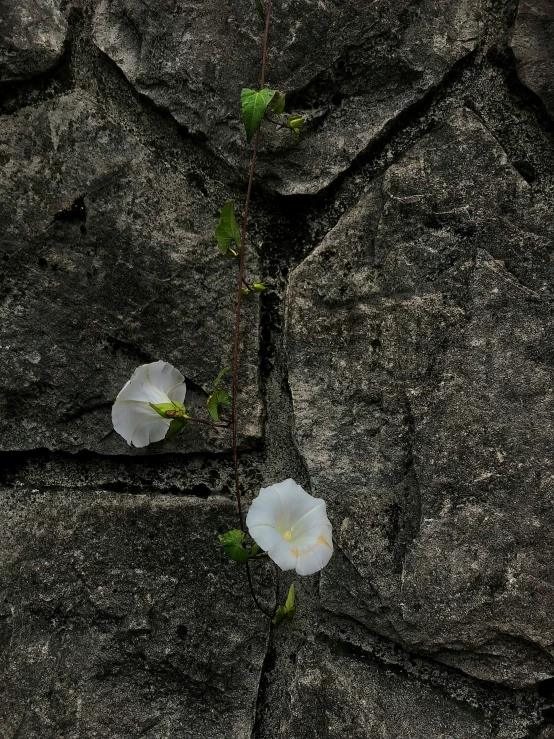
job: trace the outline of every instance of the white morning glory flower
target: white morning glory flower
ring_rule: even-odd
[[[322,569],[328,562],[333,552],[332,533],[332,526],[326,514],[326,501],[313,497],[291,479],[287,480],[262,489],[250,507],[246,520],[246,524],[253,539],[282,570],[295,570],[300,575],[310,575]]]
[[[171,419],[162,417],[150,404],[167,404],[175,401],[182,404],[185,398],[186,388],[183,375],[168,362],[158,361],[138,367],[130,379],[119,393],[112,408],[112,420],[115,431],[123,437],[129,445],[133,444],[136,447],[144,447],[151,443],[164,439],[171,423]]]

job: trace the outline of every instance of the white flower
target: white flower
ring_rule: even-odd
[[[295,570],[300,575],[310,575],[322,569],[328,562],[333,552],[332,535],[332,526],[326,514],[326,506],[325,502],[310,495],[291,479],[287,480],[262,489],[250,507],[246,520],[246,524],[253,539],[282,570]]]
[[[131,378],[119,393],[112,409],[112,420],[115,431],[123,437],[129,445],[133,444],[136,447],[143,447],[151,443],[164,439],[171,423],[171,419],[162,417],[150,404],[166,404],[174,401],[183,404],[186,392],[186,388],[183,375],[168,362],[158,361],[143,365],[136,369]]]

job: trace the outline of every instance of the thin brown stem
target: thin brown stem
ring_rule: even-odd
[[[232,390],[232,430],[233,458],[236,498],[241,532],[245,530],[242,509],[239,479],[238,462],[238,424],[237,407],[238,363],[240,344],[240,326],[242,299],[243,295],[242,290],[244,279],[245,251],[249,209],[256,162],[260,138],[259,128],[256,135],[252,154],[241,235],[241,243],[239,255],[239,271],[237,293],[237,301],[233,363]],[[268,0],[266,12],[266,17],[262,56],[261,83],[260,89],[264,89],[272,0]],[[247,562],[246,569],[250,591],[257,608],[268,617],[272,619],[272,615],[260,605],[253,587],[249,565]]]

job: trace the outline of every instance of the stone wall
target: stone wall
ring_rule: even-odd
[[[187,378],[188,404],[202,414],[210,383],[232,353],[236,265],[221,259],[212,235],[220,209],[231,197],[243,203],[249,157],[237,106],[241,87],[258,85],[261,26],[251,0],[0,0],[0,720],[1,739],[276,739],[550,739],[554,734],[554,6],[551,0],[357,0],[274,0],[268,84],[288,92],[289,107],[308,121],[299,138],[264,128],[249,234],[248,274],[270,284],[268,293],[245,299],[240,376],[240,466],[245,505],[264,485],[290,476],[327,502],[337,548],[322,574],[301,580],[264,565],[254,571],[261,600],[271,609],[295,581],[299,608],[293,623],[273,631],[249,599],[243,571],[224,557],[216,535],[236,525],[229,433],[191,428],[172,442],[132,450],[111,428],[110,406],[136,366],[161,358],[175,364]]]

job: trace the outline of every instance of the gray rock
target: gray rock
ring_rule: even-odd
[[[491,729],[483,717],[434,689],[413,679],[385,668],[370,660],[334,653],[326,647],[317,644],[303,647],[298,654],[295,674],[292,680],[290,715],[285,722],[282,737],[286,739],[318,739],[323,736],[338,739],[406,739],[479,739],[490,734]]]
[[[286,91],[291,101],[286,110],[304,115],[308,122],[300,137],[267,126],[258,172],[281,193],[314,193],[329,184],[382,132],[387,123],[441,80],[454,63],[473,51],[480,35],[478,0],[427,0],[397,4],[386,0],[343,3],[338,0],[287,0],[273,5],[267,86]],[[167,110],[193,133],[206,137],[215,151],[229,162],[247,170],[247,153],[240,115],[240,88],[259,86],[262,26],[251,1],[233,0],[222,6],[219,0],[201,2],[168,0],[152,5],[130,0],[99,0],[94,17],[94,38],[99,47],[114,60],[137,89]]]
[[[554,585],[550,564],[554,550],[551,477],[553,424],[552,259],[553,226],[549,212],[507,160],[503,151],[474,115],[461,109],[445,125],[421,141],[377,182],[292,274],[288,300],[287,345],[297,441],[308,468],[314,493],[328,501],[340,550],[322,574],[322,601],[331,610],[349,615],[411,649],[422,651],[479,677],[520,687],[554,675],[554,634],[549,615],[554,607]]]
[[[554,8],[550,0],[521,0],[518,7],[518,12],[512,40],[512,47],[516,58],[518,73],[523,82],[541,97],[551,116],[554,116]]]
[[[0,538],[0,642],[3,656],[0,668],[0,724],[3,736],[24,736],[28,739],[107,737],[121,739],[147,735],[154,739],[212,737],[251,737],[255,702],[268,636],[267,620],[253,607],[243,571],[224,555],[216,534],[233,526],[236,516],[233,504],[220,498],[205,501],[167,496],[155,497],[93,493],[41,494],[20,490],[16,493],[1,492],[0,507],[4,524]],[[256,588],[270,606],[273,589],[267,568],[256,570]]]
[[[30,77],[46,71],[53,66],[62,54],[67,30],[66,16],[62,10],[63,0],[0,0],[0,80],[13,80]]]
[[[42,448],[76,451],[83,448],[110,454],[131,452],[124,440],[111,431],[110,407],[116,395],[138,365],[162,358],[178,367],[187,378],[190,413],[207,419],[206,394],[220,369],[231,364],[234,338],[237,265],[221,258],[213,234],[223,202],[202,193],[197,185],[100,113],[91,99],[79,91],[40,106],[24,109],[15,115],[0,118],[0,150],[3,188],[0,197],[1,315],[2,343],[0,354],[0,449],[7,450]],[[240,374],[241,444],[260,435],[261,404],[258,392],[258,299],[245,300]],[[230,431],[207,432],[191,426],[173,442],[149,446],[149,451],[184,451],[229,449]],[[251,250],[248,270],[257,277],[257,264]]]

